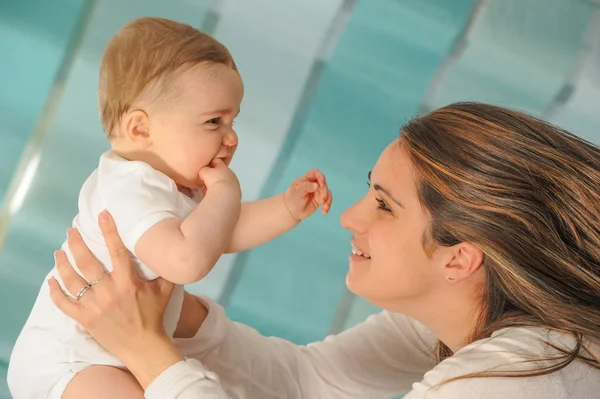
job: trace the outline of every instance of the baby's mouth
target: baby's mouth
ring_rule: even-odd
[[[219,158],[222,160],[225,165],[229,166],[229,165],[231,161],[231,157],[230,156],[227,156]]]

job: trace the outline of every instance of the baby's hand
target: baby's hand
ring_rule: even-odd
[[[320,205],[322,208],[322,213],[326,214],[330,209],[332,201],[332,195],[327,185],[325,177],[323,173],[317,169],[308,172],[303,176],[293,182],[284,194],[284,199],[287,207],[291,215],[299,221],[312,215]]]
[[[220,159],[215,159],[207,166],[202,168],[199,172],[199,177],[204,183],[207,192],[212,188],[222,184],[224,187],[232,188],[241,194],[241,190],[238,178],[232,170]]]

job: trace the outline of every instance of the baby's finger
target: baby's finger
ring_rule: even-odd
[[[318,183],[309,181],[306,181],[302,184],[298,186],[302,189],[301,190],[307,193],[316,193],[319,187]]]
[[[322,193],[320,188],[313,193],[313,200],[317,205],[318,206],[322,206],[323,204],[323,198]]]
[[[215,167],[215,168],[221,166],[225,166],[224,160],[220,158],[216,158],[212,160],[210,166]]]
[[[327,183],[326,184],[326,180],[325,176],[320,170],[316,170],[315,172],[315,176],[320,187],[325,187]]]
[[[201,180],[205,180],[210,174],[212,170],[213,169],[209,166],[204,166],[206,167],[202,167],[199,171],[199,176]]]
[[[326,180],[324,175],[321,171],[317,169],[313,169],[306,173],[305,176],[308,179],[312,181],[316,181],[320,187],[322,187],[326,184]]]
[[[327,187],[326,196],[322,209],[323,214],[324,214],[328,213],[331,208],[332,200],[333,202],[333,197],[331,192]]]
[[[318,194],[319,200],[318,202],[319,204],[322,208],[323,211],[326,204],[327,195],[326,190],[325,190],[322,188],[320,188]]]

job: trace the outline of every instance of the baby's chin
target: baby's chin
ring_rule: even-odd
[[[182,189],[183,188],[193,190],[198,190],[204,187],[204,183],[201,181],[179,181],[181,182],[176,182],[178,189]]]

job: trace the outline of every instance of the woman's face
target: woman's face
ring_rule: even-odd
[[[341,218],[342,226],[353,233],[352,244],[353,248],[346,282],[350,291],[383,308],[401,310],[410,302],[421,299],[431,293],[439,283],[440,265],[444,262],[443,255],[435,251],[429,258],[424,249],[424,235],[429,221],[419,201],[412,165],[407,155],[396,140],[385,149],[370,174],[370,188],[366,195],[358,202],[344,212]]]

